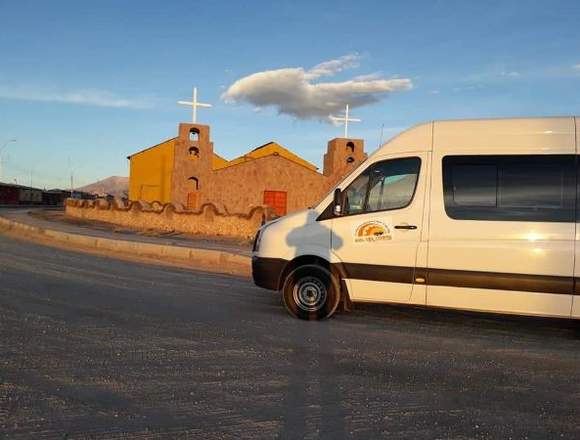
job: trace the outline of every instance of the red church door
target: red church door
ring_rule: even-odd
[[[287,193],[282,191],[276,191],[264,190],[264,205],[268,206],[274,209],[275,214],[278,216],[282,216],[286,215],[287,211]]]
[[[187,209],[190,210],[196,210],[198,207],[198,193],[196,192],[190,192],[188,193],[187,202]]]

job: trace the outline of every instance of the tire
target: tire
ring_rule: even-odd
[[[331,317],[336,311],[340,302],[340,285],[338,279],[329,270],[314,264],[297,267],[287,276],[282,289],[282,299],[287,310],[294,317],[306,320],[322,320]]]

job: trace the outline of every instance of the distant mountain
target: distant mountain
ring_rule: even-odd
[[[112,176],[75,189],[81,191],[102,196],[109,194],[118,197],[127,196],[128,192],[129,181],[129,177]]]

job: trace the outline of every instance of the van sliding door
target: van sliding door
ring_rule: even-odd
[[[578,277],[578,263],[574,269],[576,225],[575,221],[577,166],[573,122],[570,118],[552,119],[448,122],[435,127],[428,264],[427,304],[455,308],[545,316],[569,317],[573,306],[574,276]],[[580,306],[577,301],[574,306],[575,313],[580,313]]]
[[[579,140],[580,132],[580,121],[578,118],[574,118],[576,135],[576,141],[577,182],[576,212],[575,237],[575,250],[574,287],[574,291],[571,316],[574,318],[580,318],[580,224],[579,226],[580,218],[580,138]]]

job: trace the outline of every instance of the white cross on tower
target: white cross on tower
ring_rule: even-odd
[[[361,119],[355,118],[349,118],[349,106],[350,105],[346,104],[345,111],[345,115],[342,117],[338,117],[330,115],[329,119],[335,122],[344,122],[344,137],[348,139],[348,123],[351,122],[361,122]]]
[[[187,101],[178,101],[177,103],[181,105],[184,105],[192,107],[192,122],[195,124],[197,121],[197,107],[208,108],[213,106],[210,104],[197,102],[197,89],[195,86],[193,89],[193,98],[191,102]]]

